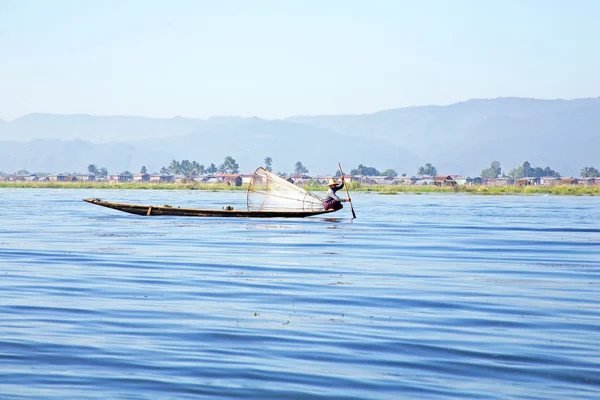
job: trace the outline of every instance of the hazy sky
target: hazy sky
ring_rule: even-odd
[[[0,0],[0,118],[9,120],[31,112],[170,117],[178,115],[203,118],[214,115],[234,115],[278,118],[303,114],[365,113],[413,105],[446,104],[469,99],[511,96],[545,98],[599,97],[600,89],[600,0],[462,0],[264,1],[260,0],[218,1],[128,1]]]

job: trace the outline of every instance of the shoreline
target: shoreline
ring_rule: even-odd
[[[504,187],[470,186],[443,187],[431,186],[387,185],[376,185],[362,186],[356,183],[348,183],[348,190],[355,192],[367,192],[388,195],[403,193],[464,193],[478,195],[523,195],[544,194],[582,196],[600,196],[600,186],[563,185],[555,186],[508,186]],[[161,183],[134,183],[130,182],[122,183],[96,182],[0,182],[0,188],[21,188],[70,189],[102,189],[141,190],[184,190],[217,191],[244,191],[248,190],[248,185],[236,186],[230,186],[226,184],[201,184],[197,183],[183,184],[171,183],[167,184]],[[313,192],[325,192],[327,188],[320,186],[302,186],[307,190]]]

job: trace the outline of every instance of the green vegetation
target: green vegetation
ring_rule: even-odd
[[[264,161],[265,165],[265,169],[270,172],[272,172],[272,158],[270,157],[265,157]]]
[[[386,176],[395,177],[399,174],[393,169],[387,169],[381,172],[373,167],[369,167],[360,163],[357,168],[351,170],[349,175],[372,176]],[[338,169],[333,175],[336,177],[340,177],[340,172]],[[403,174],[404,177],[407,174]]]
[[[296,175],[300,175],[307,174],[309,173],[309,170],[301,163],[303,162],[298,161],[297,163],[296,161],[294,168],[294,172],[292,172]]]
[[[380,174],[383,176],[393,177],[397,177],[398,175],[398,173],[393,169],[386,169]]]
[[[359,164],[357,168],[356,169],[352,169],[350,173],[351,175],[372,176],[378,176],[381,174],[380,173],[377,169],[373,167],[369,167],[362,164]],[[340,176],[339,171],[337,171],[336,176]]]
[[[493,161],[491,164],[490,168],[484,169],[481,171],[480,176],[483,178],[491,178],[495,179],[499,177],[501,175],[502,169],[500,163],[497,161]]]
[[[180,184],[176,183],[151,183],[125,182],[121,183],[111,182],[0,182],[0,188],[53,188],[76,189],[133,189],[156,190],[194,190],[221,191],[230,190],[232,191],[247,190],[247,186],[230,186],[227,184],[215,184],[193,183]]]
[[[510,194],[523,195],[541,194],[562,195],[600,195],[600,186],[568,185],[546,186],[488,186],[482,185],[441,187],[430,185],[363,185],[358,182],[346,182],[348,189],[355,192],[369,192],[383,194],[414,193],[462,193],[484,195],[506,195]],[[97,182],[93,181],[83,182],[67,182],[45,181],[23,182],[0,182],[0,188],[57,188],[80,189],[131,189],[154,190],[193,190],[216,191],[246,191],[248,186],[231,186],[225,183],[210,184],[195,182],[185,183],[115,182]],[[301,187],[316,193],[325,192],[327,188],[312,179],[309,184]]]
[[[233,157],[227,156],[221,164],[217,167],[214,163],[210,163],[207,168],[204,164],[201,164],[194,160],[191,161],[186,159],[179,161],[175,159],[172,160],[168,167],[163,167],[159,170],[161,174],[168,174],[190,176],[196,176],[205,174],[224,173],[228,173],[235,174],[239,173],[239,165]],[[103,176],[94,173],[95,165],[91,164],[88,168],[88,171],[98,176]],[[142,166],[140,173],[144,174],[148,172],[146,167]]]
[[[514,179],[517,179],[527,177],[540,177],[545,176],[558,177],[562,176],[558,172],[553,170],[549,167],[545,167],[543,170],[541,167],[532,167],[528,161],[525,161],[522,165],[513,169],[509,171],[508,176]]]
[[[107,168],[103,167],[99,168],[94,164],[89,164],[87,168],[88,173],[94,175],[99,178],[103,178],[108,176],[108,172]]]
[[[591,177],[600,177],[600,171],[597,169],[593,167],[585,167],[581,169],[580,175],[582,178]]]
[[[431,163],[428,163],[418,169],[417,174],[419,176],[431,176],[433,177],[437,175],[437,168],[432,165]]]
[[[499,187],[479,186],[461,186],[449,187],[405,185],[362,185],[357,182],[348,182],[347,187],[352,192],[369,192],[383,194],[414,193],[462,193],[484,195],[506,195],[510,194],[525,195],[541,194],[562,195],[600,195],[600,186],[565,185],[553,186],[526,186],[522,187],[516,186]],[[235,187],[224,184],[188,183],[183,184],[171,183],[146,183],[128,182],[124,183],[102,182],[0,182],[0,188],[57,188],[80,189],[132,189],[155,190],[193,190],[216,191],[247,191],[247,185]],[[327,188],[323,185],[317,184],[302,187],[316,193],[325,192]]]
[[[357,182],[351,182],[346,184],[350,192],[370,192],[382,194],[415,193],[462,193],[482,195],[507,195],[511,194],[518,195],[548,194],[557,195],[600,195],[600,186],[565,185],[553,186],[525,186],[521,187],[517,186],[498,187],[482,186],[465,186],[441,187],[430,185],[425,186],[409,185],[362,185]],[[312,186],[304,186],[305,189],[315,192],[325,191],[322,185],[316,185]]]

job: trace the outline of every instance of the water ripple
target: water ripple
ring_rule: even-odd
[[[595,197],[422,195],[381,196],[361,193],[352,197],[360,219],[350,220],[345,209],[335,218],[286,219],[148,218],[123,214],[83,203],[80,197],[102,197],[118,201],[155,204],[176,203],[182,206],[217,207],[223,202],[243,209],[244,194],[159,191],[104,191],[0,189],[2,203],[0,235],[0,317],[0,399],[186,399],[209,398],[438,399],[449,398],[472,399],[595,399],[600,397],[600,354],[597,343],[600,332],[598,277],[600,272],[600,208]]]

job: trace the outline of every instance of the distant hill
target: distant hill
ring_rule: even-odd
[[[382,141],[362,138],[346,137],[327,129],[282,121],[267,121],[256,118],[242,118],[224,117],[211,119],[200,124],[193,133],[162,138],[104,143],[93,143],[79,139],[73,140],[39,139],[27,142],[0,142],[0,171],[13,172],[17,170],[62,172],[71,171],[85,172],[87,165],[92,163],[106,167],[112,172],[130,171],[137,172],[143,164],[150,171],[158,171],[163,166],[167,167],[172,159],[184,159],[195,160],[206,165],[212,162],[218,165],[228,154],[235,158],[243,172],[252,172],[257,166],[262,166],[265,157],[272,157],[274,171],[279,172],[292,172],[295,162],[301,161],[311,173],[332,175],[337,169],[337,160],[350,168],[359,163],[382,166],[391,168],[404,164],[416,169],[422,161],[410,152]]]
[[[446,106],[430,106],[402,108],[361,115],[301,116],[272,121],[257,118],[215,117],[205,120],[178,117],[169,119],[117,116],[31,114],[11,121],[0,121],[0,171],[11,172],[21,169],[52,172],[83,171],[91,163],[107,167],[111,172],[136,171],[144,164],[151,172],[168,165],[172,159],[191,159],[205,164],[220,163],[227,154],[235,158],[244,172],[250,172],[268,156],[273,158],[275,171],[290,172],[295,162],[300,161],[314,174],[332,174],[339,159],[348,171],[361,163],[381,170],[389,168],[412,175],[420,165],[431,161],[440,173],[476,175],[493,160],[499,160],[506,172],[526,160],[534,166],[549,166],[564,175],[577,176],[583,166],[600,166],[600,98],[568,100],[546,100],[515,98],[501,98],[488,100],[471,100]]]
[[[322,127],[351,136],[376,138],[404,148],[433,164],[443,173],[477,174],[493,160],[499,160],[506,171],[527,160],[535,166],[549,166],[565,175],[578,175],[580,168],[586,165],[600,164],[598,157],[600,147],[600,98],[568,100],[545,100],[514,98],[501,98],[490,100],[472,100],[447,106],[410,107],[363,115],[319,116],[304,116],[292,117],[287,120],[314,126]]]

